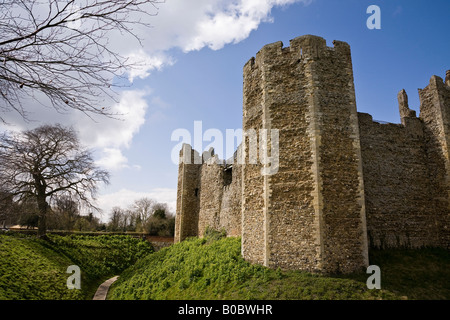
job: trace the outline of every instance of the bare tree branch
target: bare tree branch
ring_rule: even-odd
[[[123,77],[126,71],[135,66],[124,57],[110,48],[109,36],[113,30],[133,36],[140,44],[141,40],[135,31],[135,26],[150,27],[149,17],[156,15],[158,11],[157,4],[164,2],[160,0],[27,0],[0,0],[0,120],[4,121],[1,113],[12,111],[18,112],[24,119],[28,119],[26,109],[23,104],[26,99],[34,99],[46,104],[36,97],[37,93],[43,93],[58,112],[64,112],[73,108],[87,114],[99,114],[111,117],[118,116],[107,106],[101,106],[106,99],[116,100],[116,94],[113,89],[120,86],[111,81],[116,77]]]

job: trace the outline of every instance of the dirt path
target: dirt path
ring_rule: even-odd
[[[110,286],[117,280],[119,276],[115,276],[115,277],[109,279],[102,283],[97,290],[93,298],[93,300],[106,300],[106,297]]]

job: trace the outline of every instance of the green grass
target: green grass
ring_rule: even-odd
[[[413,299],[426,299],[430,291],[435,291],[441,282],[447,281],[448,272],[441,275],[437,271],[434,285],[428,282],[430,274],[426,272],[422,274],[428,267],[424,265],[418,269],[409,261],[397,260],[402,251],[392,253],[374,252],[371,257],[373,264],[378,264],[382,271],[382,290],[369,290],[365,284],[369,275],[364,273],[340,276],[321,275],[298,271],[285,272],[251,264],[243,260],[240,254],[240,238],[227,238],[216,240],[192,238],[140,259],[136,264],[125,271],[110,289],[109,299],[123,299],[127,300],[144,299],[288,299],[328,299],[339,300],[356,299],[360,300],[383,299],[405,299],[405,295]],[[448,254],[443,250],[437,250],[435,255],[428,256],[422,261],[415,260],[415,254],[420,255],[420,251],[415,251],[412,258],[416,263],[441,264],[440,269],[450,268]],[[444,289],[444,283],[436,297],[450,299],[449,291]],[[415,280],[415,287],[400,277],[399,273]],[[398,267],[406,262],[404,271]],[[429,250],[423,252],[434,252]]]
[[[370,263],[381,267],[381,290],[368,290],[366,284],[368,275],[364,273],[345,275],[321,275],[298,271],[282,271],[251,264],[242,259],[240,238],[225,238],[219,233],[213,233],[202,239],[192,238],[152,254],[150,243],[127,236],[85,236],[77,235],[67,236],[49,235],[50,241],[41,240],[31,236],[0,234],[0,299],[91,299],[99,284],[111,276],[120,274],[120,278],[112,286],[108,298],[113,299],[281,299],[427,299],[450,299],[450,251],[443,249],[397,250],[370,250]],[[66,286],[67,275],[66,270],[69,265],[79,265],[82,275],[81,290],[69,290]]]
[[[15,234],[0,234],[0,299],[25,299],[29,300],[60,299],[91,299],[99,284],[106,279],[121,272],[128,267],[135,263],[137,259],[153,251],[151,245],[147,242],[127,236],[67,236],[49,235],[49,240],[42,240],[35,237]],[[81,290],[68,289],[66,283],[70,274],[66,273],[67,267],[71,265],[76,265],[80,267],[81,273]]]

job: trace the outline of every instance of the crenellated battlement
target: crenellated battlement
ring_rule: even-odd
[[[326,46],[326,40],[322,37],[311,35],[304,35],[290,40],[290,47],[283,47],[283,42],[280,41],[265,45],[264,47],[259,50],[255,57],[250,58],[244,66],[244,73],[248,70],[255,68],[259,68],[261,65],[263,60],[268,60],[283,55],[287,59],[291,59],[298,62],[301,59],[319,59],[324,56],[328,56],[331,54],[340,55],[347,58],[351,58],[350,46],[346,42],[335,40],[333,42],[333,47]]]

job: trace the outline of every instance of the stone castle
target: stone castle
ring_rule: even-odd
[[[330,48],[322,37],[306,35],[290,40],[290,47],[283,47],[282,41],[267,45],[245,64],[243,71],[243,132],[279,129],[278,169],[275,174],[263,175],[261,169],[268,165],[249,161],[250,138],[245,135],[234,157],[244,161],[220,161],[212,150],[200,155],[188,145],[184,145],[180,153],[175,234],[176,242],[192,236],[202,237],[207,227],[226,230],[228,236],[242,236],[242,255],[246,260],[273,268],[305,270],[315,272],[347,273],[361,270],[369,265],[368,252],[369,247],[387,248],[450,247],[450,164],[449,155],[450,133],[450,70],[444,79],[433,75],[427,87],[419,89],[420,103],[420,116],[408,107],[408,97],[403,89],[398,95],[401,124],[375,122],[370,114],[357,112],[350,47],[347,43],[335,40]]]

